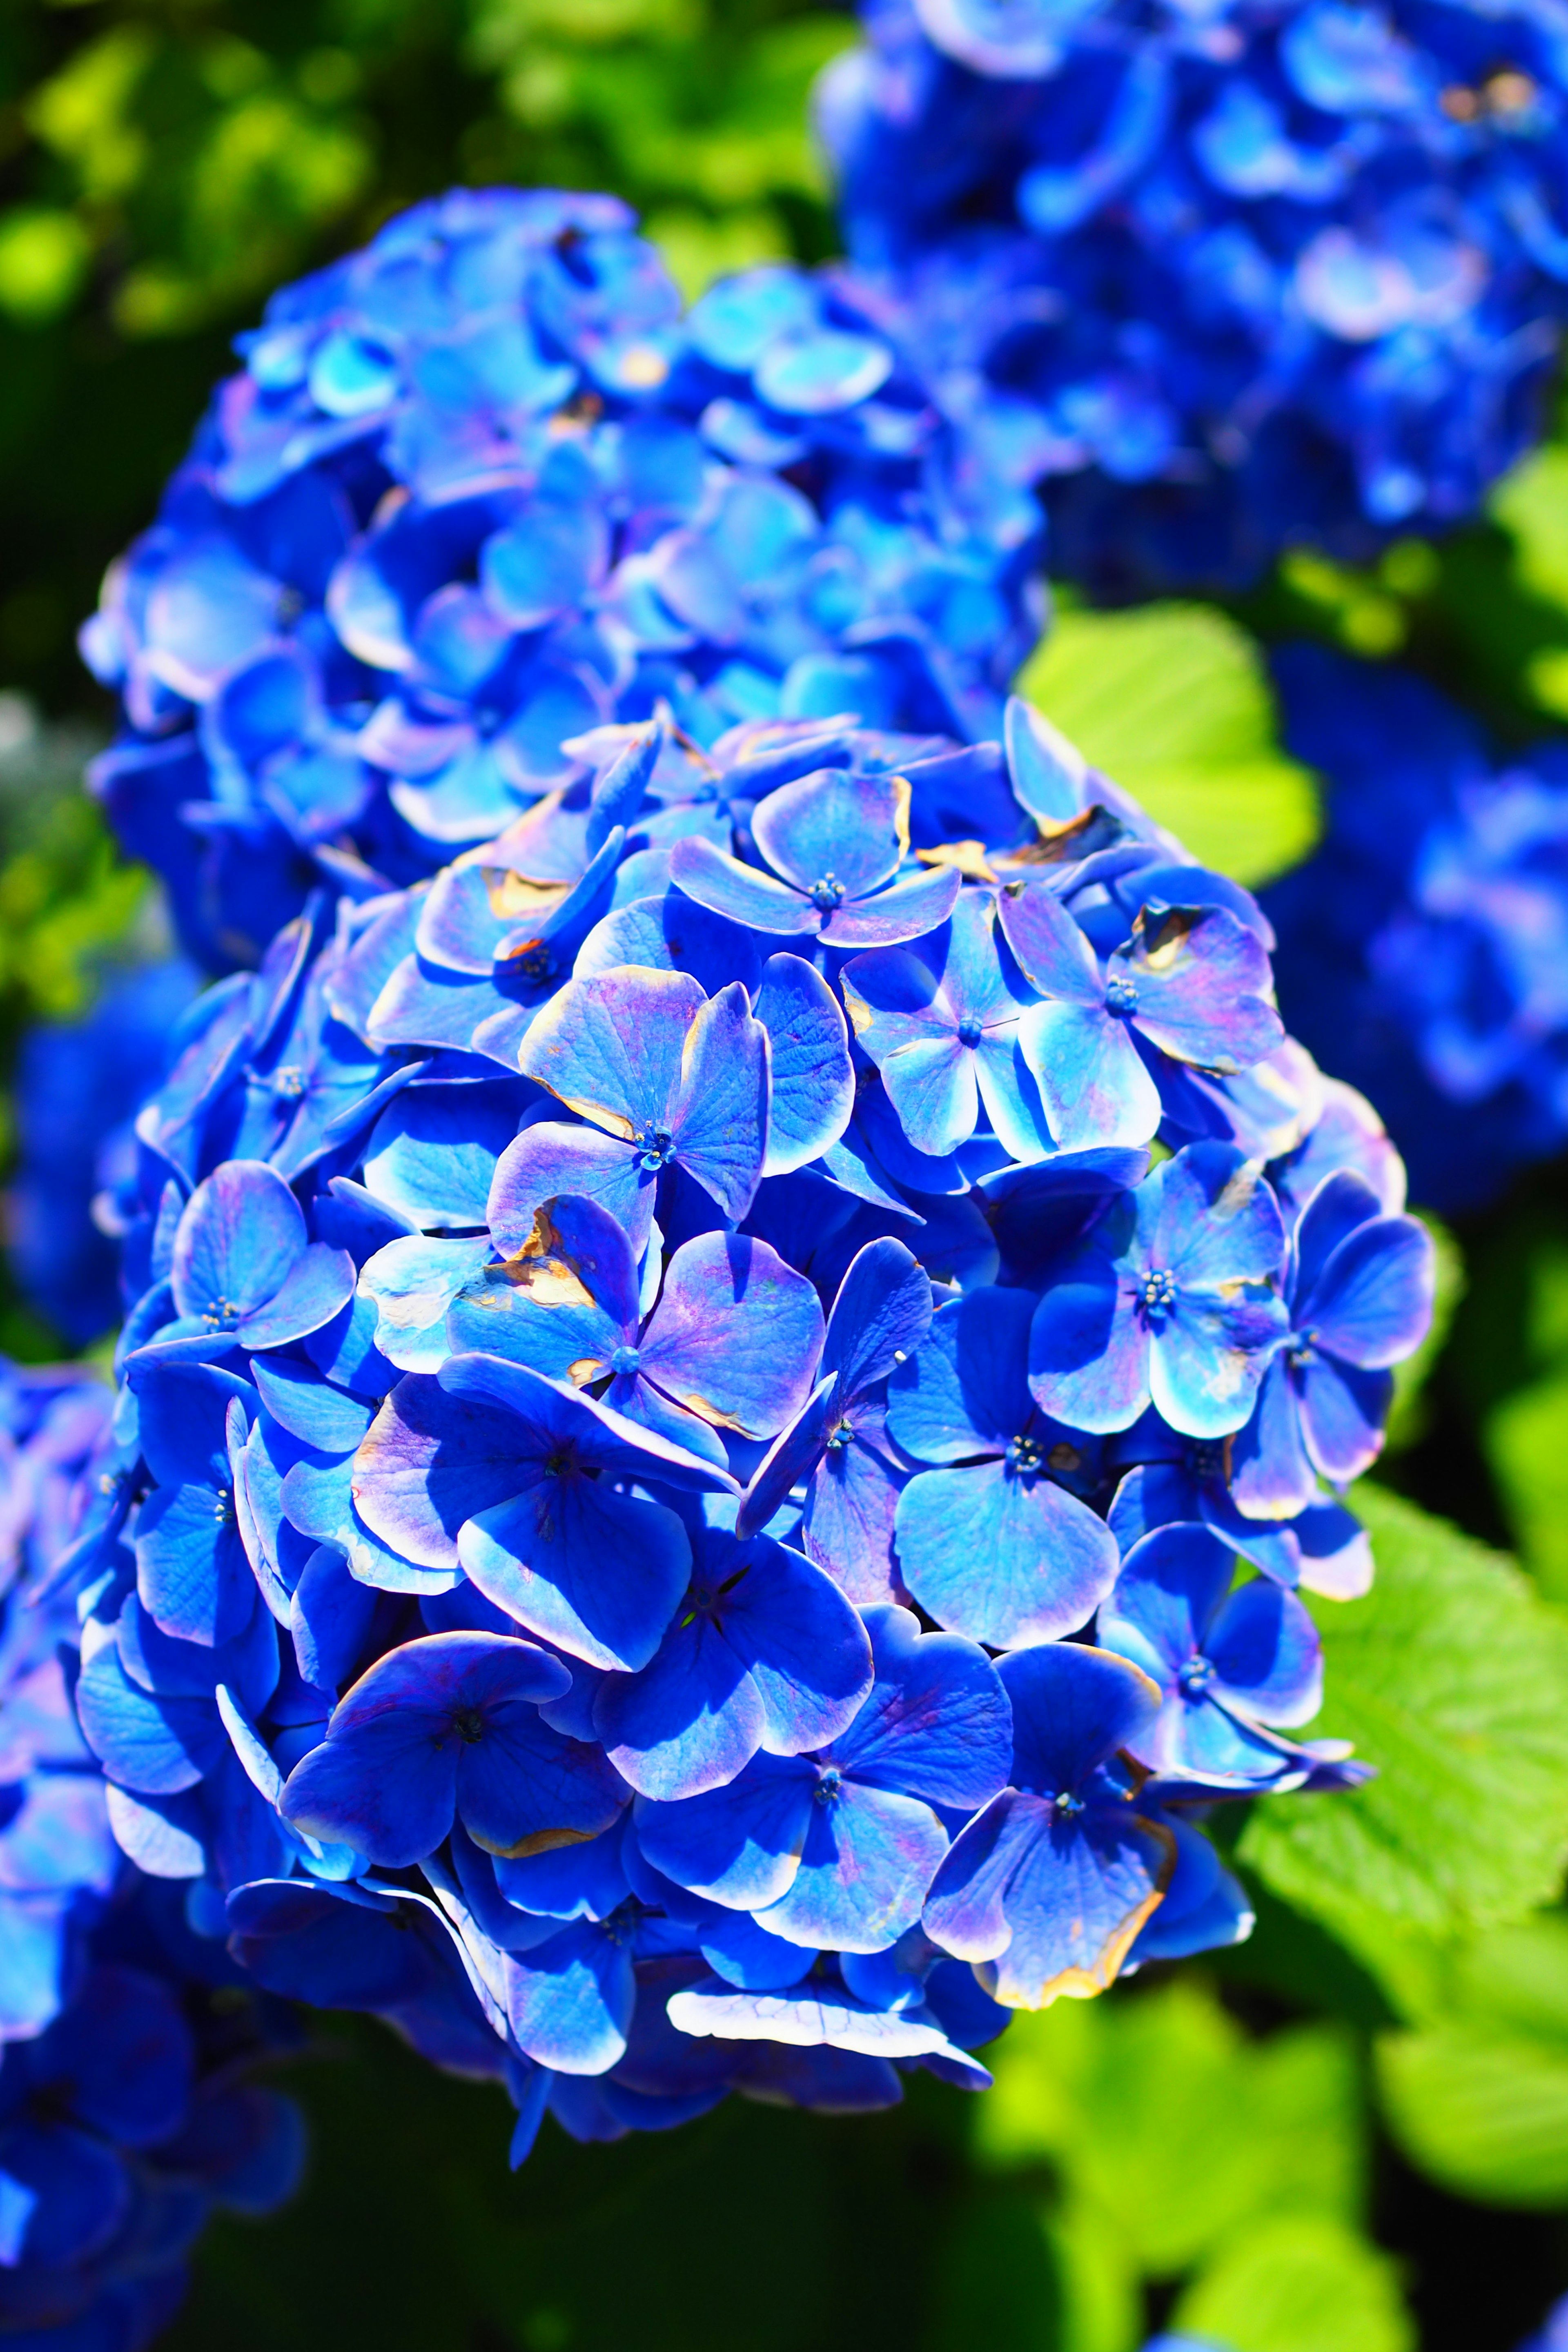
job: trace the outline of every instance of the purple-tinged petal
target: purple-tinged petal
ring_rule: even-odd
[[[842,1280],[830,1315],[823,1355],[824,1369],[837,1372],[844,1399],[853,1401],[906,1360],[923,1343],[932,1322],[932,1301],[929,1276],[902,1243],[887,1236],[866,1244],[851,1262]]]
[[[1272,984],[1268,960],[1261,942],[1226,908],[1204,907],[1143,912],[1138,917],[1130,952],[1120,951],[1110,960],[1108,977],[1119,978],[1135,992],[1134,1018],[1141,1032],[1166,1055],[1203,1068],[1234,1072],[1248,1068],[1278,1048],[1285,1035],[1279,1014],[1266,999]]]
[[[536,1017],[520,1056],[520,1067],[579,1115],[628,1142],[645,1127],[668,1127],[683,1072],[683,1055],[690,1025],[708,1003],[697,982],[685,973],[629,967],[566,984]]]
[[[1131,1812],[1098,1807],[1078,1818],[1063,1821],[1047,1800],[1009,1791],[958,1839],[938,1874],[923,1914],[929,1934],[964,1958],[984,1959],[982,1983],[996,1999],[1009,2008],[1044,2008],[1064,1994],[1082,1996],[1102,1991],[1113,1980],[1139,1932],[1159,1903],[1175,1864],[1172,1832]]]
[[[841,1137],[855,1104],[855,1082],[844,1015],[826,983],[815,968],[797,956],[781,952],[767,959],[753,1010],[769,1040],[770,1095],[765,1175],[773,1176],[793,1172],[816,1159]]]
[[[1215,1671],[1215,1697],[1232,1700],[1245,1713],[1270,1725],[1298,1726],[1308,1722],[1320,1711],[1322,1684],[1321,1644],[1312,1620],[1299,1600],[1264,1580],[1257,1580],[1230,1595],[1209,1632],[1205,1651]]]
[[[1249,1418],[1270,1358],[1289,1331],[1289,1315],[1280,1297],[1261,1285],[1237,1281],[1218,1293],[1179,1294],[1175,1310],[1153,1334],[1150,1364],[1150,1391],[1157,1410],[1173,1429],[1199,1438],[1215,1438],[1239,1430]]]
[[[765,1243],[742,1234],[710,1234],[683,1244],[669,1262],[660,1298],[641,1341],[638,1368],[644,1376],[699,1418],[751,1438],[771,1436],[800,1408],[810,1390],[823,1343],[824,1324],[816,1289]]]
[[[303,1214],[290,1190],[269,1166],[258,1160],[229,1160],[197,1186],[183,1212],[175,1236],[171,1274],[176,1307],[182,1316],[216,1318],[215,1328],[229,1326],[273,1297],[306,1248],[308,1237]]]
[[[1042,1474],[1020,1477],[1005,1462],[993,1460],[963,1467],[922,1471],[904,1488],[897,1506],[896,1541],[900,1577],[921,1607],[942,1625],[994,1648],[1055,1641],[1086,1624],[1115,1580],[1118,1552],[1105,1525],[1089,1507]]]
[[[765,1157],[768,1114],[768,1051],[766,1032],[752,1013],[744,987],[735,982],[699,1006],[686,1037],[679,1091],[670,1105],[668,1122],[680,1165],[689,1171],[733,1222],[744,1217],[760,1181]]]
[[[1240,1511],[1257,1518],[1289,1520],[1310,1504],[1318,1490],[1318,1475],[1306,1448],[1300,1420],[1297,1374],[1286,1349],[1272,1357],[1260,1384],[1251,1417],[1235,1437],[1231,1451],[1231,1492]]]
[[[761,1911],[762,1923],[770,1932],[799,1945],[863,1952],[881,1951],[917,1921],[932,1876],[947,1848],[947,1833],[927,1805],[901,1793],[847,1781],[836,1788],[826,1779],[818,1782],[798,1870],[783,1898]]]
[[[831,1743],[826,1758],[854,1782],[916,1797],[932,1804],[970,1810],[989,1801],[1006,1779],[1012,1727],[1009,1706],[992,1664],[976,1645],[952,1633],[921,1633],[913,1612],[898,1607],[876,1607],[864,1612],[878,1679],[848,1729]]]
[[[826,945],[844,950],[889,946],[921,938],[948,922],[960,896],[963,877],[954,867],[939,867],[898,880],[869,897],[847,901],[834,909],[823,925],[821,936]]]
[[[650,1662],[686,1589],[690,1565],[690,1544],[681,1520],[663,1505],[624,1495],[578,1475],[544,1476],[509,1501],[472,1513],[458,1531],[458,1549],[462,1566],[480,1592],[529,1630],[595,1666],[634,1673]]]
[[[1163,1694],[1144,1672],[1117,1655],[1075,1644],[1035,1646],[999,1661],[997,1671],[1013,1707],[1014,1751],[1011,1778],[1016,1785],[1052,1798],[1075,1790],[1119,1749],[1139,1739],[1160,1713]]]
[[[1301,1426],[1308,1451],[1322,1475],[1335,1485],[1345,1486],[1369,1469],[1383,1449],[1385,1424],[1393,1391],[1392,1374],[1383,1371],[1363,1371],[1319,1355],[1300,1370]]]
[[[1412,1217],[1379,1217],[1363,1225],[1337,1246],[1310,1293],[1300,1299],[1297,1311],[1299,1328],[1312,1334],[1317,1347],[1361,1370],[1382,1370],[1411,1355],[1431,1325],[1436,1260],[1429,1234]]]
[[[754,1910],[779,1900],[793,1881],[811,1823],[818,1771],[809,1761],[758,1754],[734,1782],[674,1804],[639,1798],[633,1811],[636,1839],[647,1861],[678,1884],[733,1909]]]
[[[371,1533],[416,1567],[447,1570],[459,1567],[457,1533],[468,1517],[515,1496],[529,1472],[519,1457],[519,1433],[513,1415],[493,1404],[448,1393],[430,1376],[411,1373],[387,1397],[355,1455],[351,1485],[354,1507]]]
[[[312,1242],[294,1265],[271,1299],[242,1318],[235,1336],[246,1349],[258,1350],[286,1346],[324,1328],[353,1297],[356,1281],[354,1263],[349,1253]]]
[[[1028,1008],[1018,1024],[1018,1040],[1023,1057],[1037,1086],[1055,1144],[1064,1151],[1109,1147],[1131,1148],[1149,1142],[1161,1123],[1162,1110],[1159,1093],[1121,1022],[1101,1007],[1052,1000]]]
[[[1106,987],[1091,943],[1056,895],[1041,883],[1004,889],[997,903],[1001,926],[1011,950],[1025,976],[1041,995],[1088,1008],[1103,1006]]]
[[[857,1428],[846,1442],[827,1448],[809,1486],[800,1539],[809,1558],[829,1573],[847,1598],[859,1608],[902,1599],[903,1589],[895,1562],[894,1541],[897,1506],[906,1476]]]
[[[844,769],[822,768],[780,787],[757,803],[752,820],[752,838],[770,868],[808,898],[820,889],[816,903],[826,907],[862,898],[891,880],[907,852],[910,787],[902,778],[891,775],[858,776]]]
[[[1066,1262],[1039,1299],[1030,1330],[1028,1384],[1037,1403],[1050,1416],[1088,1433],[1107,1433],[1131,1427],[1150,1402],[1150,1337],[1134,1307],[1130,1284],[1103,1252],[1091,1244]]]
[[[560,1196],[574,1195],[588,1199],[625,1231],[634,1257],[646,1248],[652,1221],[658,1171],[642,1168],[639,1156],[619,1139],[591,1127],[542,1120],[523,1128],[499,1160],[489,1196],[487,1221],[498,1252],[510,1262],[527,1251],[534,1234],[537,1215],[545,1203]]]
[[[822,928],[823,915],[809,899],[755,867],[745,866],[700,836],[688,836],[678,841],[671,855],[670,879],[691,901],[714,914],[750,929],[774,935],[816,935]]]

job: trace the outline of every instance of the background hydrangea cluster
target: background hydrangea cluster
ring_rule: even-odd
[[[246,2076],[258,2056],[296,2038],[285,2011],[259,1998],[221,1944],[192,1936],[175,1890],[146,1878],[126,1861],[111,1830],[114,1800],[82,1738],[70,1692],[79,1670],[78,1613],[70,1596],[73,1546],[95,1541],[93,1468],[110,1440],[112,1398],[100,1379],[71,1368],[34,1372],[0,1362],[0,1713],[5,1727],[0,1763],[0,2327],[17,2343],[57,2342],[134,2352],[159,2331],[182,2299],[185,2259],[215,2205],[257,2215],[271,2210],[297,2185],[301,2143],[300,2116],[289,2099]]]
[[[1008,2011],[1102,1990],[1121,1969],[1236,1940],[1251,1913],[1200,1824],[1225,1800],[1355,1784],[1343,1745],[1291,1737],[1320,1706],[1320,1643],[1295,1590],[1364,1590],[1367,1538],[1331,1494],[1377,1456],[1392,1378],[1429,1318],[1432,1253],[1376,1118],[1287,1039],[1272,1005],[1265,919],[1015,701],[1004,747],[763,719],[700,747],[667,716],[600,732],[591,770],[416,887],[312,908],[195,1009],[180,1059],[136,1120],[140,1166],[121,1197],[128,1307],[98,1532],[77,1546],[86,1614],[78,1706],[121,1848],[150,1876],[189,1881],[186,1913],[275,1991],[384,2013],[437,2063],[502,2074],[519,2107],[518,2159],[545,2108],[586,2138],[681,2122],[731,2092],[836,2108],[887,2105],[910,2063],[972,2086]]]
[[[1356,663],[1321,647],[1293,646],[1275,657],[1289,740],[1328,780],[1329,828],[1320,850],[1268,894],[1279,938],[1276,964],[1288,1013],[1300,1035],[1375,1098],[1410,1166],[1418,1197],[1447,1212],[1471,1210],[1495,1198],[1519,1166],[1555,1156],[1568,1133],[1568,763],[1563,743],[1549,741],[1499,762],[1474,720],[1415,676]]]
[[[1032,500],[943,422],[908,349],[886,337],[848,287],[780,264],[713,286],[688,313],[662,259],[615,197],[461,189],[389,223],[367,249],[273,297],[262,327],[240,339],[245,369],[221,386],[153,525],[114,569],[82,645],[96,675],[120,693],[126,730],[93,779],[124,845],[166,877],[184,940],[212,969],[253,963],[320,877],[363,895],[428,873],[585,768],[578,740],[667,702],[700,742],[748,720],[858,712],[868,724],[975,735],[994,730],[1011,677],[1038,632],[1039,527]]]
[[[942,403],[1012,478],[1046,487],[1059,569],[1110,592],[1146,593],[1164,583],[1244,584],[1301,538],[1360,558],[1394,532],[1439,529],[1473,511],[1489,486],[1537,436],[1564,306],[1568,77],[1558,21],[1544,6],[1350,6],[1338,0],[1144,9],[1101,0],[1059,11],[996,0],[869,0],[866,47],[832,65],[819,93],[819,125],[836,163],[848,244],[924,353]]]

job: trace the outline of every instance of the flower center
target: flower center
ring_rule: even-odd
[[[1042,1446],[1037,1439],[1026,1433],[1018,1433],[1010,1440],[1005,1450],[1005,1459],[1008,1467],[1020,1476],[1032,1477],[1042,1469],[1045,1458]]]
[[[637,1130],[632,1139],[632,1148],[639,1156],[639,1166],[651,1172],[658,1171],[674,1160],[673,1139],[669,1131],[646,1125]]]
[[[808,896],[813,905],[821,912],[830,912],[841,903],[846,895],[846,887],[830,871],[818,877],[811,886]]]
[[[978,1046],[984,1033],[981,1022],[973,1016],[966,1016],[959,1023],[957,1034],[960,1043],[967,1048],[973,1049]]]
[[[555,955],[548,944],[542,941],[534,941],[510,959],[510,968],[530,984],[541,984],[554,977],[559,968]]]
[[[271,1091],[279,1099],[297,1100],[303,1097],[307,1089],[307,1077],[304,1070],[300,1065],[284,1065],[275,1070],[270,1080]]]
[[[1105,1002],[1106,1009],[1114,1015],[1128,1019],[1137,1012],[1139,994],[1136,983],[1128,974],[1113,971],[1106,984]]]
[[[236,1302],[221,1296],[209,1302],[201,1318],[210,1331],[234,1329],[241,1318],[242,1310]]]
[[[1054,1809],[1058,1817],[1069,1820],[1082,1814],[1085,1809],[1084,1800],[1074,1791],[1065,1790],[1057,1794],[1052,1801]]]
[[[840,1420],[835,1426],[826,1440],[827,1451],[841,1451],[852,1443],[854,1432],[848,1421]]]
[[[842,1789],[842,1774],[837,1768],[828,1767],[822,1772],[814,1793],[816,1802],[824,1806],[830,1805],[838,1801]]]
[[[635,1346],[622,1345],[615,1349],[608,1360],[609,1368],[612,1372],[618,1375],[632,1375],[638,1370],[640,1363],[640,1351]]]
[[[1194,1654],[1184,1662],[1179,1671],[1178,1681],[1183,1696],[1190,1700],[1201,1699],[1205,1696],[1215,1678],[1215,1667],[1207,1658],[1200,1654]]]
[[[1158,1321],[1173,1309],[1177,1297],[1177,1286],[1173,1276],[1164,1269],[1153,1269],[1144,1275],[1142,1288],[1142,1305],[1146,1315],[1150,1319]]]
[[[1300,1369],[1315,1360],[1317,1353],[1318,1335],[1315,1329],[1310,1328],[1293,1335],[1288,1346],[1288,1360],[1292,1368]]]
[[[484,1718],[480,1708],[471,1706],[458,1709],[451,1717],[452,1727],[466,1744],[478,1744],[482,1738],[484,1731]]]
[[[216,1491],[215,1497],[215,1516],[221,1529],[230,1530],[238,1524],[233,1493],[230,1488],[223,1488]]]

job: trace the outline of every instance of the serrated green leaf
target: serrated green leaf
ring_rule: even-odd
[[[1542,2206],[1568,2205],[1568,1921],[1554,1914],[1484,1937],[1458,1957],[1450,1972],[1445,2011],[1419,2032],[1382,2036],[1377,2048],[1377,2077],[1390,2130],[1415,2163],[1444,2185],[1481,2201]]]
[[[1194,856],[1250,886],[1261,884],[1300,861],[1314,846],[1321,826],[1311,773],[1278,748],[1271,692],[1256,641],[1226,616],[1195,604],[1165,604],[1110,614],[1066,609],[1020,677],[1019,688],[1099,767],[1139,798],[1156,820],[1178,834]]]
[[[1180,2299],[1172,2323],[1179,2330],[1228,2347],[1228,2352],[1413,2352],[1415,2329],[1402,2301],[1395,2263],[1356,2235],[1326,2217],[1292,2216],[1262,2221],[1227,2246]]]
[[[1556,1893],[1568,1847],[1568,1627],[1509,1561],[1384,1490],[1363,1484],[1353,1499],[1373,1537],[1378,1571],[1372,1593],[1355,1602],[1314,1604],[1324,1643],[1327,1700],[1314,1732],[1350,1738],[1379,1775],[1364,1788],[1320,1799],[1289,1798],[1258,1803],[1237,1848],[1241,1859],[1289,1903],[1323,1921],[1376,1969],[1388,1928],[1442,1937],[1516,1919]]]

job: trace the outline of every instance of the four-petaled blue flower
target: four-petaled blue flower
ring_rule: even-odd
[[[1195,1437],[1223,1437],[1247,1422],[1274,1349],[1289,1329],[1289,1315],[1277,1286],[1287,1251],[1279,1209],[1255,1165],[1234,1145],[1198,1142],[1155,1169],[1139,1188],[1113,1203],[1047,1287],[1035,1315],[1029,1347],[1029,1387],[1042,1410],[1073,1427],[1104,1433],[1128,1428],[1152,1401],[1172,1428]]]
[[[1106,1652],[1059,1643],[1026,1650],[1001,1661],[998,1671],[1013,1707],[1014,1748],[1009,1786],[961,1833],[935,1875],[923,1914],[926,1929],[942,1948],[975,1964],[983,1985],[1010,2007],[1043,2008],[1062,1995],[1094,1993],[1109,1985],[1169,1881],[1176,1855],[1172,1832],[1137,1809],[1138,1773],[1121,1757],[1147,1735],[1160,1710],[1160,1691],[1139,1668]]]

